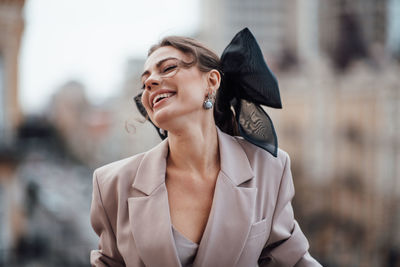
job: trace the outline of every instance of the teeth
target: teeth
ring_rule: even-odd
[[[174,94],[172,93],[164,93],[157,95],[153,100],[153,106],[158,100],[158,99],[162,98],[166,98],[171,96],[172,95]]]

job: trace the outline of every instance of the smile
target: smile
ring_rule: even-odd
[[[173,93],[164,93],[160,94],[157,94],[159,95],[155,96],[152,102],[153,106],[158,102],[166,98],[168,98],[173,95],[175,94]]]

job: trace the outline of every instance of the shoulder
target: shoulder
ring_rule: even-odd
[[[287,152],[279,148],[278,149],[278,153],[276,158],[271,153],[249,142],[242,137],[238,136],[233,136],[236,140],[241,146],[245,152],[250,163],[254,167],[261,167],[274,168],[282,171],[285,167],[290,165],[290,158]]]
[[[277,157],[275,157],[267,151],[257,146],[250,143],[246,140],[240,137],[234,137],[237,141],[242,147],[246,155],[250,165],[253,171],[254,177],[251,182],[254,186],[258,188],[260,192],[269,192],[269,196],[276,196],[283,181],[291,180],[290,161],[288,153],[281,149],[278,149]]]
[[[106,188],[114,187],[121,183],[124,184],[132,184],[137,170],[145,154],[145,152],[130,157],[113,162],[98,168],[94,172],[94,180],[99,184],[97,185],[101,188],[108,187]]]

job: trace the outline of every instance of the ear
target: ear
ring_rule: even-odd
[[[218,70],[212,69],[214,70],[209,71],[207,77],[208,88],[212,90],[214,92],[216,92],[220,85],[221,79],[221,75]]]

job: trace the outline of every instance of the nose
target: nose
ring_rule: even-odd
[[[155,88],[161,84],[161,77],[159,75],[151,74],[146,80],[144,84],[146,89],[149,90],[151,90]]]

